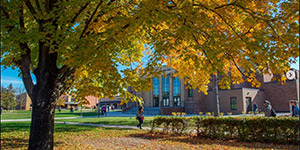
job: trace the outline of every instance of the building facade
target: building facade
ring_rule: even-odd
[[[106,98],[102,98],[100,99],[96,97],[92,96],[87,96],[86,98],[88,102],[88,104],[84,104],[82,105],[86,108],[94,108],[94,106],[96,107],[100,102],[100,106],[104,105],[108,106],[112,106],[117,109],[118,108],[120,108],[121,98],[117,96],[112,99]],[[23,93],[16,96],[16,98],[17,104],[15,108],[17,110],[31,110],[31,100],[27,93]],[[73,96],[66,94],[68,95],[63,95],[58,99],[62,99],[62,102],[57,103],[57,107],[68,109],[72,107],[74,108],[79,107],[78,102],[76,102],[76,98]]]
[[[27,93],[23,93],[16,96],[16,98],[17,104],[15,108],[17,110],[31,110],[31,100]]]
[[[208,94],[199,93],[197,87],[195,90],[187,88],[182,79],[174,76],[175,70],[167,66],[163,66],[162,69],[164,73],[157,78],[152,78],[153,86],[151,91],[132,91],[129,87],[129,92],[134,94],[143,98],[144,102],[144,107],[156,107],[160,109],[160,114],[169,115],[173,112],[185,112],[189,114],[197,114],[200,112],[214,112],[216,104],[216,96],[212,83],[209,87]],[[253,88],[250,83],[246,82],[239,84],[232,84],[230,90],[223,90],[219,88],[219,97],[220,111],[226,113],[230,112],[233,114],[240,114],[244,112],[252,111],[252,107],[255,102],[258,106],[259,111],[263,109],[263,101],[266,99],[270,101],[276,112],[286,112],[290,111],[290,106],[289,102],[292,100],[299,100],[299,71],[294,70],[298,76],[296,79],[291,80],[287,80],[285,86],[276,81],[271,80],[276,76],[270,75],[261,75],[256,77],[262,84],[260,88]]]

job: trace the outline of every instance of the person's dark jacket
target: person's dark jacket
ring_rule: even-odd
[[[299,115],[299,108],[296,104],[294,107],[293,105],[292,112],[292,116],[294,117],[298,117]]]
[[[272,107],[269,101],[264,101],[265,105],[266,103],[264,110],[266,118],[267,117],[272,117]]]

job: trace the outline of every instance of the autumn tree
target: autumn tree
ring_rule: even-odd
[[[78,97],[83,100],[85,96],[92,95],[99,97],[113,96],[119,93],[125,103],[129,98],[140,100],[124,90],[129,86],[136,90],[140,90],[151,87],[151,75],[156,76],[156,66],[165,63],[178,71],[177,75],[187,83],[205,93],[212,74],[218,74],[221,79],[218,86],[226,88],[232,83],[240,83],[246,80],[258,87],[260,83],[254,78],[257,71],[270,72],[280,74],[289,69],[289,65],[299,54],[298,50],[299,24],[297,20],[299,14],[298,1],[281,1],[277,0],[259,1],[247,0],[243,1],[213,0],[204,1],[190,0],[181,1],[175,0],[124,0],[120,1],[110,0],[106,1],[78,0],[61,1],[53,0],[16,0],[12,1],[4,0],[1,6],[1,33],[2,63],[7,67],[16,67],[20,69],[25,88],[32,101],[33,109],[29,145],[29,149],[53,149],[54,113],[57,99],[65,92],[71,91]],[[142,64],[141,60],[145,47],[144,43],[150,46],[146,51],[150,58],[147,64]],[[36,76],[36,85],[33,81],[32,75]],[[125,69],[118,70],[118,66],[125,66]],[[281,81],[285,80],[283,75]]]
[[[259,87],[261,83],[255,78],[258,73],[271,73],[281,75],[280,81],[285,82],[285,72],[289,70],[291,65],[299,55],[299,1],[295,0],[282,1],[278,0],[257,1],[249,0],[217,0],[209,1],[187,0],[183,1],[177,0],[165,1],[167,0],[144,0],[139,9],[142,12],[139,17],[144,21],[150,34],[151,45],[155,51],[156,58],[177,71],[175,75],[185,80],[185,84],[189,83],[194,88],[198,87],[200,92],[207,93],[209,83],[213,81],[218,84],[220,88],[226,89],[230,89],[231,83],[238,84],[246,81],[252,83],[252,86]],[[218,108],[218,99],[216,95],[216,109]],[[216,114],[219,110],[215,110]]]
[[[59,108],[61,111],[61,106],[65,106],[65,100],[64,96],[62,96],[59,98],[58,99],[56,102],[56,104]]]
[[[6,109],[7,110],[16,106],[17,104],[16,97],[14,93],[15,91],[11,83],[8,87],[5,87],[1,86],[1,107]]]
[[[84,99],[85,96],[92,95],[98,97],[120,95],[125,98],[130,94],[125,89],[129,86],[141,87],[150,83],[148,79],[138,82],[144,74],[136,75],[139,65],[132,67],[119,70],[116,68],[121,65],[126,67],[131,65],[131,63],[139,64],[140,60],[143,55],[144,43],[141,38],[143,33],[135,22],[136,18],[133,14],[137,1],[116,1],[112,0],[106,1],[102,0],[98,1],[86,0],[81,1],[73,0],[64,1],[50,0],[15,0],[11,1],[7,0],[1,1],[1,56],[2,64],[8,67],[19,68],[27,92],[32,101],[32,120],[30,132],[29,149],[53,149],[54,115],[56,102],[63,93],[73,90],[73,94]],[[34,82],[32,76],[35,76],[37,82]],[[140,98],[133,97],[136,101]]]

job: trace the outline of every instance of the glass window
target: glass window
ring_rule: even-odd
[[[193,88],[191,86],[188,90],[188,97],[193,97]]]
[[[163,96],[163,106],[169,106],[169,85],[170,87],[169,82],[169,75],[167,75],[166,79],[163,75],[162,80],[162,91],[163,93],[162,92]]]
[[[237,98],[236,97],[232,97],[230,98],[231,110],[237,110]]]
[[[181,94],[180,87],[180,81],[178,77],[173,77],[173,82],[172,80],[173,84],[173,96],[174,106],[181,106],[181,102],[180,98]]]
[[[154,78],[153,76],[152,80],[153,78],[153,107],[158,107],[159,105],[159,79],[158,78]]]

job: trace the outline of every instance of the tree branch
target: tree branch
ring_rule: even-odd
[[[26,5],[30,11],[32,15],[37,22],[39,22],[39,18],[38,20],[36,16],[37,14],[34,8],[29,0],[25,0]]]
[[[35,0],[35,1],[37,8],[41,15],[43,15],[43,13],[40,6],[39,1],[40,0]]]
[[[22,50],[25,50],[25,54],[21,54],[21,59],[17,62],[15,63],[19,66],[22,73],[22,79],[23,81],[27,92],[31,99],[32,97],[32,93],[34,85],[32,79],[30,71],[30,68],[32,65],[30,54],[31,51],[27,43],[25,42],[19,42],[19,45]],[[24,14],[23,10],[23,6],[21,6],[20,13],[19,22],[21,30],[22,33],[25,34]]]
[[[211,65],[213,65],[213,64],[209,58],[206,51],[203,49],[201,49],[206,56],[206,57]],[[195,35],[193,33],[192,35],[197,44],[200,46],[200,45]]]
[[[215,7],[214,9],[218,9],[228,6],[229,6],[233,5],[237,2],[236,1],[223,5]]]
[[[3,11],[4,15],[6,18],[6,19],[10,19],[10,16],[8,12],[7,12],[5,7],[0,6],[1,10]]]
[[[84,35],[86,31],[87,30],[90,23],[92,19],[96,13],[98,9],[103,2],[103,0],[101,0],[101,1],[97,6],[96,8],[87,22],[85,26],[83,31],[82,32],[80,37],[81,39]]]
[[[11,15],[7,12],[5,7],[0,6],[0,8],[2,11],[7,20],[11,19],[10,16]],[[11,25],[6,28],[8,28],[8,32],[9,32],[13,29],[17,27],[15,26]]]
[[[45,3],[45,9],[47,13],[51,13],[50,12],[53,8],[53,7],[57,1],[58,0],[46,0]]]
[[[249,14],[254,18],[255,18],[265,21],[272,21],[274,20],[269,20],[262,18],[260,18],[263,17],[267,17],[262,15],[262,14],[254,12],[252,9],[246,8],[242,6],[237,4],[232,4],[242,9]],[[262,16],[261,17],[258,17],[258,16]],[[259,15],[257,16],[255,16],[255,15]]]
[[[75,22],[78,17],[82,12],[83,10],[87,8],[87,6],[91,3],[89,2],[87,3],[82,7],[80,9],[78,12],[79,13],[76,13],[74,17],[71,19],[71,23],[75,23]]]

